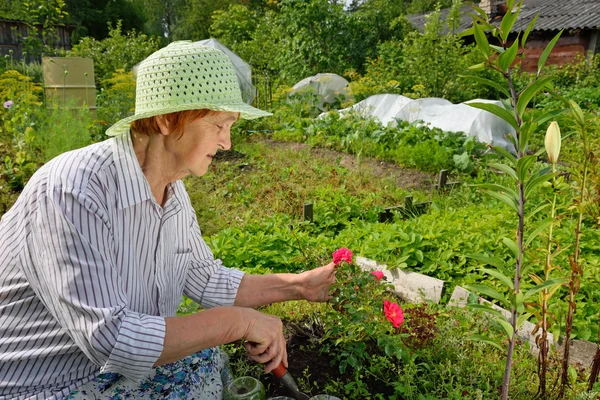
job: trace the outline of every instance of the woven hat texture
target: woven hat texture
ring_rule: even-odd
[[[114,136],[128,132],[131,122],[143,118],[185,110],[208,109],[218,111],[239,112],[243,119],[252,119],[272,114],[253,107],[243,102],[240,88],[233,64],[227,56],[220,50],[187,41],[178,41],[170,44],[154,53],[140,63],[137,74],[135,114],[116,123],[107,130],[107,135]]]

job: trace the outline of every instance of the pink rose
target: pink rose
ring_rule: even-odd
[[[343,260],[349,263],[352,263],[352,259],[353,255],[351,251],[349,249],[345,248],[341,248],[333,252],[332,257],[333,255],[333,263],[336,265],[340,264]]]
[[[386,299],[384,302],[384,313],[386,317],[392,324],[395,328],[399,328],[404,321],[404,317],[402,309],[400,308],[398,304],[390,302]]]
[[[374,280],[377,281],[381,280],[384,276],[384,273],[381,271],[374,271],[370,274],[374,276]]]

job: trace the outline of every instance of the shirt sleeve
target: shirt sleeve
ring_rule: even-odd
[[[115,266],[114,238],[111,231],[110,219],[101,202],[91,196],[85,196],[80,193],[54,189],[44,200],[37,202],[38,208],[33,211],[31,232],[27,242],[32,262],[24,267],[26,275],[33,289],[50,312],[76,344],[92,362],[101,367],[101,372],[114,372],[137,381],[148,375],[163,349],[165,333],[165,320],[161,317],[142,314],[129,309],[124,283]]]
[[[212,252],[202,237],[201,232],[194,214],[190,243],[192,250],[192,258],[184,290],[184,294],[200,304],[206,308],[218,306],[228,306],[233,305],[236,297],[239,286],[244,275],[242,271],[226,268],[219,259],[215,259]]]

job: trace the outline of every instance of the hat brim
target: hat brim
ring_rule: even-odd
[[[106,130],[106,134],[109,136],[117,136],[129,132],[130,124],[135,121],[140,119],[181,111],[200,109],[209,109],[214,111],[233,112],[239,112],[242,119],[249,119],[247,120],[273,115],[271,113],[261,110],[244,103],[236,103],[234,104],[210,105],[187,104],[175,107],[167,108],[160,110],[160,113],[153,111],[137,114],[120,120]]]

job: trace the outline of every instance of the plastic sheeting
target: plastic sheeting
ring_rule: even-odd
[[[479,99],[475,99],[464,103],[454,104],[442,98],[426,98],[413,100],[404,96],[388,94],[372,96],[348,108],[338,111],[342,115],[351,111],[366,116],[374,117],[383,124],[395,126],[398,120],[406,121],[411,123],[422,124],[451,132],[461,132],[470,137],[475,137],[478,141],[495,146],[499,146],[513,153],[515,152],[514,147],[507,137],[509,135],[515,136],[515,130],[506,122],[490,112],[469,106],[468,103],[473,102],[489,103],[504,107],[501,101]]]
[[[337,111],[342,115],[348,112],[356,113],[365,117],[375,117],[384,125],[391,123],[395,124],[396,122],[395,118],[398,111],[413,99],[403,96],[394,94],[381,94],[371,96],[364,100],[348,108]]]
[[[340,94],[346,98],[346,91],[345,89],[349,82],[344,78],[336,74],[330,73],[319,73],[317,75],[305,78],[295,84],[290,93],[300,92],[308,88],[313,88],[318,96],[319,98],[319,108],[323,109],[322,105],[325,103],[334,103]]]
[[[242,99],[250,105],[256,96],[256,90],[252,83],[252,74],[250,65],[224,45],[214,38],[211,38],[195,42],[203,45],[221,50],[228,56],[234,65],[236,74],[242,91]]]

